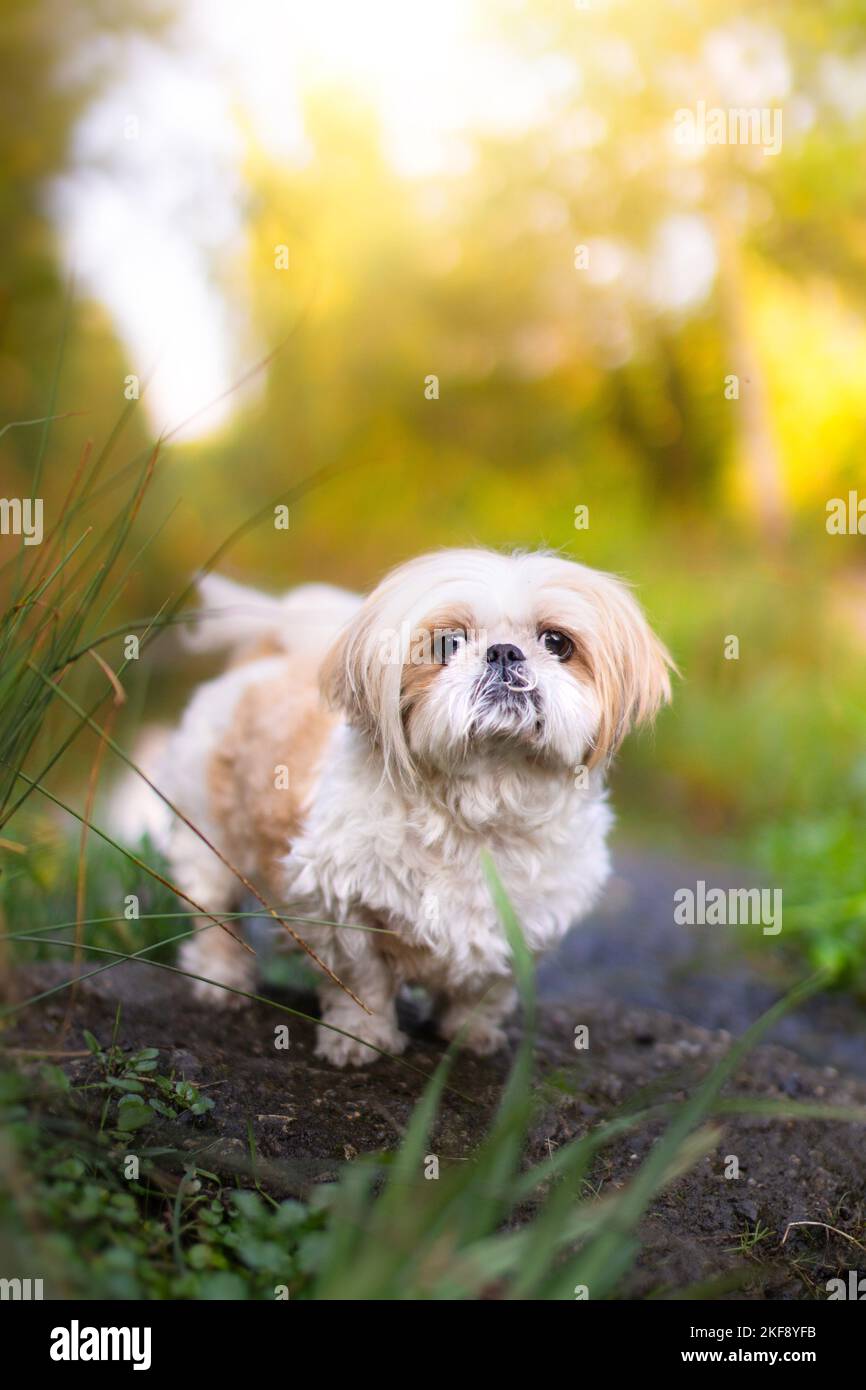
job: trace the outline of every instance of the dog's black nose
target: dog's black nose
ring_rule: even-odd
[[[523,662],[525,657],[521,649],[514,645],[505,643],[489,646],[486,653],[486,660],[488,664],[498,666],[502,674],[506,673],[509,669]]]

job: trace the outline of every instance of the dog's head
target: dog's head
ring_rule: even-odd
[[[631,726],[650,717],[670,697],[669,656],[627,588],[620,580],[556,556],[540,553],[503,554],[469,549],[440,551],[394,568],[375,588],[333,646],[323,666],[323,687],[328,697],[373,738],[390,776],[410,777],[425,766],[447,773],[461,770],[472,757],[499,753],[568,768],[608,761]]]

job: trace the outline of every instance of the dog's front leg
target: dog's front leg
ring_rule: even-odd
[[[352,941],[351,953],[339,949],[333,952],[328,962],[340,979],[372,1012],[367,1014],[339,987],[328,982],[319,987],[322,1024],[317,1028],[316,1054],[337,1066],[361,1066],[374,1062],[379,1054],[375,1049],[392,1054],[401,1054],[407,1044],[406,1036],[398,1029],[396,1013],[396,982],[392,969],[375,948],[364,939]]]
[[[255,990],[255,958],[232,938],[243,936],[240,922],[230,924],[232,936],[215,924],[211,918],[195,917],[196,934],[182,943],[179,958],[181,968],[197,978],[191,982],[192,996],[201,1001],[222,1008],[237,1008],[248,1004],[245,995]],[[173,831],[168,854],[172,875],[179,888],[196,904],[216,917],[231,911],[237,902],[238,882],[235,876],[206,844],[185,824],[177,822]]]
[[[502,1025],[513,1010],[516,1002],[516,991],[510,978],[494,980],[487,988],[470,993],[452,993],[438,1024],[439,1033],[450,1042],[461,1034],[460,1045],[479,1056],[489,1055],[504,1047],[507,1040]]]

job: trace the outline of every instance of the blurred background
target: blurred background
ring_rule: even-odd
[[[682,669],[673,704],[652,735],[629,743],[614,779],[623,836],[660,851],[709,853],[784,886],[790,904],[821,905],[798,918],[797,945],[861,985],[866,979],[863,873],[866,785],[866,566],[861,535],[828,533],[828,502],[863,489],[866,440],[866,28],[862,1],[620,0],[437,0],[315,0],[177,0],[168,4],[3,0],[0,57],[0,426],[0,493],[26,497],[38,472],[47,525],[56,520],[89,440],[111,451],[91,500],[92,542],[121,505],[135,464],[161,436],[159,459],[129,542],[123,579],[90,635],[112,670],[122,662],[124,626],[155,613],[248,517],[263,515],[225,550],[219,569],[273,590],[314,578],[365,588],[398,560],[438,545],[550,546],[629,578]],[[118,726],[127,744],[143,720],[172,713],[203,668],[178,655],[169,631],[124,673],[128,701]],[[52,831],[28,824],[24,836],[48,847],[14,860],[17,901],[65,886]],[[80,810],[94,743],[84,734],[48,778]],[[720,144],[700,112],[761,111],[767,138]],[[273,501],[305,480],[284,529],[274,527]]]

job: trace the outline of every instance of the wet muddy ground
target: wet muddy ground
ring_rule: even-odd
[[[629,1106],[685,1098],[738,1034],[782,992],[785,983],[777,951],[748,954],[725,928],[673,926],[672,892],[700,877],[724,886],[723,874],[634,856],[622,859],[601,913],[572,932],[538,974],[542,1006],[536,1052],[541,1104],[530,1138],[529,1156],[538,1159]],[[249,1128],[255,1136],[259,1178],[276,1195],[301,1195],[359,1154],[398,1144],[416,1099],[444,1049],[426,1025],[406,1015],[414,1039],[403,1064],[384,1060],[363,1071],[338,1072],[312,1056],[312,1027],[262,1005],[226,1014],[191,1003],[182,979],[136,962],[113,968],[81,986],[65,1048],[79,1050],[84,1027],[108,1044],[120,999],[122,1045],[161,1048],[160,1066],[205,1086],[216,1107],[195,1129],[178,1124],[173,1141],[198,1152],[200,1165],[227,1174],[249,1170]],[[630,1297],[700,1287],[705,1297],[825,1299],[827,1280],[852,1269],[866,1271],[866,1124],[753,1116],[725,1117],[718,1147],[657,1199],[641,1226],[642,1251],[626,1291]],[[788,1018],[750,1055],[724,1094],[866,1108],[866,1013],[856,1002],[838,995],[818,998]],[[498,1101],[510,1057],[458,1059],[430,1146],[443,1163],[469,1157]],[[605,1150],[591,1172],[599,1196],[626,1184],[661,1130],[659,1121]],[[62,994],[24,1012],[3,1041],[13,1049],[54,1048],[68,999]],[[29,993],[68,976],[65,964],[51,962],[30,967],[16,987]],[[289,1021],[291,1044],[287,1052],[274,1049],[274,1028]],[[574,1049],[576,1026],[588,1026],[589,1048]],[[88,1058],[63,1060],[70,1074],[84,1075]],[[738,1158],[740,1178],[725,1178],[726,1159]],[[295,1007],[313,1009],[312,998],[282,996]]]

